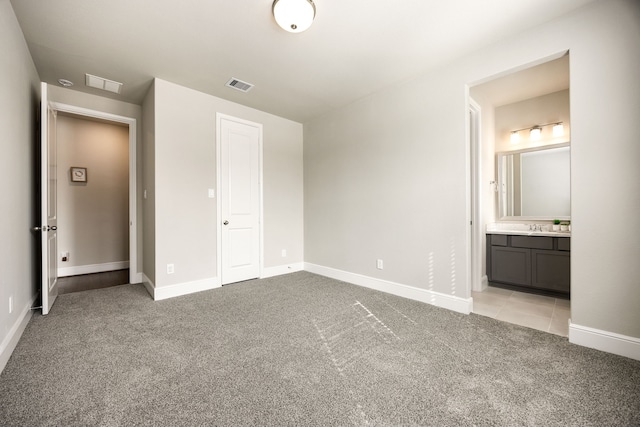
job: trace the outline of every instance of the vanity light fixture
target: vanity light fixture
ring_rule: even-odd
[[[510,132],[510,142],[513,144],[518,144],[520,141],[520,132],[529,130],[530,135],[530,141],[536,141],[542,139],[542,130],[544,127],[553,126],[552,131],[552,136],[555,138],[560,137],[564,135],[564,129],[563,122],[555,122],[541,125],[536,125],[530,128],[525,128],[514,130]]]
[[[289,32],[296,33],[304,31],[310,27],[315,17],[316,9],[314,2],[311,0],[274,0],[272,7],[272,12],[277,23],[280,27]]]

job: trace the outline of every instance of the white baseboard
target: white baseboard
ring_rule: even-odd
[[[139,272],[138,273],[134,273],[132,276],[130,273],[131,282],[132,284],[136,284],[143,283],[144,280],[143,273]]]
[[[304,270],[304,265],[303,261],[298,263],[288,264],[272,267],[267,267],[263,268],[261,278],[267,278],[286,274],[300,271]]]
[[[472,310],[472,299],[458,297],[424,289],[357,274],[304,262],[304,269],[310,272],[338,280],[388,293],[402,297],[426,303],[468,315]]]
[[[33,311],[31,309],[37,297],[37,294],[23,309],[7,335],[0,345],[0,373],[3,371],[10,357],[18,343],[32,315]]]
[[[212,278],[176,284],[162,287],[158,287],[145,275],[143,275],[143,284],[153,299],[157,301],[180,296],[212,289],[217,288],[221,286],[220,281],[216,278]]]
[[[129,261],[118,261],[115,262],[96,264],[68,267],[64,267],[58,268],[58,277],[75,276],[73,275],[89,274],[110,271],[119,270],[129,268]]]
[[[142,274],[142,283],[147,291],[151,297],[155,300],[154,296],[155,292],[155,286],[153,282],[144,273],[140,273]]]
[[[640,339],[610,332],[579,325],[570,322],[569,327],[569,342],[579,345],[638,360],[640,360]]]
[[[487,275],[483,275],[481,279],[481,291],[487,290],[489,282],[488,277]]]

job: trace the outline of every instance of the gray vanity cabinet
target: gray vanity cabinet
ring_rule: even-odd
[[[567,296],[570,290],[570,238],[564,237],[530,236],[495,234],[487,234],[487,273],[489,281],[494,285],[530,292],[550,295]]]
[[[531,255],[529,249],[514,248],[498,246],[491,247],[491,275],[489,280],[493,281],[525,286],[531,286]]]
[[[531,286],[535,288],[551,290],[569,294],[570,288],[570,254],[566,251],[557,251],[531,250],[532,270]]]

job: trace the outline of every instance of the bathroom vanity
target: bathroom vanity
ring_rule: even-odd
[[[490,284],[510,289],[545,295],[568,298],[570,291],[570,237],[567,233],[541,232],[487,231],[486,269]]]

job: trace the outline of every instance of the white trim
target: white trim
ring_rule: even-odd
[[[288,264],[278,266],[270,267],[266,267],[262,269],[262,273],[260,277],[263,278],[267,278],[287,274],[304,270],[304,265],[303,261],[298,263]]]
[[[481,287],[480,292],[485,291],[488,287],[488,283],[489,283],[487,275],[483,275],[481,279]]]
[[[221,139],[222,139],[221,132],[221,122],[222,116],[220,113],[216,113],[216,192],[216,273],[219,278],[221,284],[222,276],[221,270],[222,268],[222,222],[221,217],[222,213],[221,198],[220,196],[221,192]]]
[[[157,287],[145,274],[143,283],[145,287],[154,300],[157,301],[204,291],[219,288],[220,284],[218,278],[211,278],[188,282],[180,283],[161,287]]]
[[[575,344],[638,360],[640,360],[640,338],[632,337],[579,325],[569,322],[569,342]]]
[[[469,94],[469,86],[466,87],[468,104],[466,125],[467,133],[467,165],[467,185],[468,215],[467,224],[469,224],[467,238],[469,251],[468,272],[469,289],[475,291],[483,290],[481,271],[482,273],[482,215],[482,168],[481,155],[482,151],[481,128],[481,107]]]
[[[155,284],[149,278],[146,274],[142,273],[142,283],[147,291],[151,297],[155,300]]]
[[[138,272],[133,275],[130,274],[130,283],[132,284],[136,284],[143,283],[143,274],[142,272]]]
[[[49,102],[50,106],[57,111],[65,112],[83,116],[96,118],[109,121],[127,124],[129,128],[129,227],[129,231],[130,283],[136,283],[136,279],[141,279],[140,273],[137,263],[138,249],[137,238],[137,151],[137,119],[85,108],[56,102]]]
[[[264,277],[264,231],[263,220],[264,216],[263,201],[263,124],[246,120],[218,112],[216,112],[216,194],[217,198],[216,203],[216,211],[217,225],[216,232],[217,240],[216,261],[217,265],[216,269],[220,283],[222,283],[222,228],[222,216],[221,196],[221,142],[222,138],[221,131],[221,121],[224,119],[259,128],[259,169],[258,173],[259,185],[259,264],[259,277]]]
[[[119,261],[107,263],[95,264],[58,268],[58,277],[72,276],[77,275],[119,270],[129,268],[130,262],[128,261]]]
[[[9,331],[5,338],[0,345],[0,373],[3,371],[11,355],[15,349],[34,311],[31,309],[37,297],[36,295],[23,309],[16,321]]]
[[[353,273],[304,262],[304,269],[313,273],[365,287],[433,305],[461,313],[468,314],[472,312],[472,298],[464,298],[452,295],[444,294],[428,290]]]

